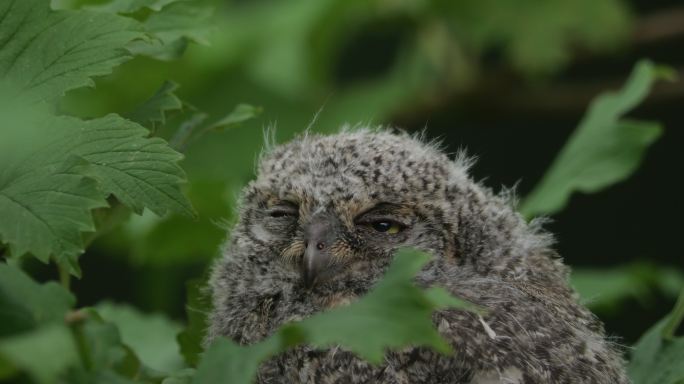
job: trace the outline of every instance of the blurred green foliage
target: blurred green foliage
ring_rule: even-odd
[[[333,132],[346,123],[381,124],[396,113],[421,103],[471,88],[478,80],[478,70],[486,56],[496,52],[528,78],[540,79],[563,68],[575,46],[590,50],[618,49],[624,41],[629,27],[629,11],[620,1],[529,1],[515,4],[495,1],[380,1],[302,0],[241,2],[199,1],[217,8],[210,47],[191,46],[181,61],[168,65],[139,58],[125,65],[112,76],[101,80],[96,89],[71,93],[63,103],[64,112],[82,116],[96,116],[113,110],[126,111],[134,107],[130,95],[152,94],[160,82],[172,79],[180,85],[179,96],[212,115],[220,115],[235,104],[246,101],[263,107],[263,119],[230,134],[214,135],[196,141],[185,150],[188,159],[183,163],[190,181],[189,194],[200,215],[199,222],[181,218],[145,219],[147,232],[119,231],[103,241],[108,249],[114,244],[133,244],[131,254],[135,261],[166,262],[180,261],[184,257],[195,260],[212,258],[225,232],[215,224],[217,220],[230,219],[237,191],[252,176],[254,159],[262,144],[263,136],[257,124],[275,125],[276,140],[285,140],[310,125],[316,131]],[[372,56],[367,59],[379,69],[354,74],[347,66],[358,66],[368,52],[355,52],[356,46],[369,33],[386,58],[380,63]],[[159,134],[171,140],[182,119],[177,119]]]
[[[539,184],[522,203],[520,208],[522,213],[528,216],[539,214],[554,214],[564,207],[573,191],[589,193],[596,192],[631,175],[640,163],[643,152],[660,136],[662,129],[659,123],[620,119],[623,115],[643,101],[648,94],[653,83],[658,79],[671,79],[675,75],[670,68],[658,68],[647,62],[642,62],[635,69],[630,82],[621,90],[613,94],[606,94],[594,100],[584,118]]]
[[[636,344],[628,369],[630,376],[635,383],[681,383],[684,378],[684,367],[681,363],[684,359],[684,337],[675,335],[676,329],[681,325],[684,314],[684,290],[683,288],[675,307],[671,313],[651,328]]]
[[[176,335],[181,331],[181,325],[159,314],[153,315],[142,313],[129,305],[106,302],[101,302],[95,308],[98,314],[106,321],[117,325],[123,343],[131,347],[136,353],[144,364],[155,370],[163,372],[172,372],[183,368],[184,364],[178,345],[175,339]]]
[[[237,370],[248,383],[259,361],[297,343],[342,343],[366,358],[378,360],[384,347],[418,343],[444,347],[427,320],[431,310],[445,304],[459,304],[447,295],[420,291],[408,283],[421,258],[399,257],[386,281],[363,300],[343,310],[284,327],[275,337],[246,350],[223,340],[200,358],[207,304],[195,282],[188,290],[188,328],[160,314],[146,314],[126,304],[106,302],[139,275],[127,299],[145,307],[170,311],[184,301],[178,292],[187,278],[199,276],[219,250],[233,219],[238,191],[253,176],[254,162],[267,135],[280,142],[307,128],[319,132],[334,132],[343,124],[385,124],[401,116],[423,116],[425,110],[488,86],[497,93],[510,77],[530,88],[543,88],[582,55],[611,55],[629,49],[636,16],[624,0],[443,1],[439,0],[297,0],[293,1],[153,0],[52,0],[52,12],[44,0],[0,0],[0,113],[5,123],[0,135],[0,254],[8,262],[0,264],[0,378],[42,383],[212,382]],[[560,212],[575,192],[594,193],[623,180],[636,171],[646,151],[664,131],[657,119],[637,120],[625,115],[644,101],[656,79],[673,79],[671,71],[642,60],[621,90],[597,97],[543,178],[520,205],[527,216]],[[684,280],[679,269],[639,261],[610,268],[577,268],[571,281],[588,305],[599,314],[615,313],[629,300],[649,301],[655,296],[675,297]],[[652,328],[636,345],[629,371],[636,383],[676,383],[684,378],[677,364],[684,350],[675,330],[683,314],[682,294],[674,312]],[[345,334],[339,324],[354,328],[356,323],[339,321],[369,308],[365,300],[396,304],[368,315],[382,317],[376,339],[357,339],[353,332]],[[62,288],[54,283],[38,284],[16,266],[40,276],[24,253],[59,263]],[[68,272],[80,275],[79,264],[84,265],[84,283],[92,274],[105,295],[88,299],[89,290],[74,282],[80,308],[100,302],[92,308],[76,309]],[[398,318],[396,311],[416,321],[385,328],[387,317]],[[319,338],[315,330],[330,327],[340,330],[332,340]],[[240,357],[242,366],[224,364],[229,355]],[[108,267],[123,264],[124,274],[112,274]],[[468,105],[446,105],[458,114]],[[103,137],[110,128],[122,136]]]

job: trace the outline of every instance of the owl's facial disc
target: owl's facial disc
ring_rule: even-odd
[[[374,259],[400,244],[405,237],[405,232],[408,228],[407,218],[401,215],[399,207],[389,204],[379,204],[352,218],[346,219],[334,210],[320,210],[309,218],[305,218],[302,227],[302,234],[295,242],[300,248],[302,253],[299,259],[299,266],[304,287],[310,289],[325,282],[340,278],[344,279],[344,271],[351,265],[372,255],[370,259]],[[297,249],[290,246],[288,250]]]

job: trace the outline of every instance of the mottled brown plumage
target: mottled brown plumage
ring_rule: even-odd
[[[382,276],[396,249],[409,245],[436,256],[416,278],[422,286],[442,286],[454,294],[490,309],[485,317],[459,310],[445,310],[434,314],[435,326],[456,351],[455,356],[444,356],[418,347],[388,353],[382,366],[372,366],[341,349],[315,350],[303,346],[262,364],[257,382],[263,383],[628,383],[619,351],[605,337],[601,322],[580,304],[568,283],[568,271],[551,247],[553,239],[534,221],[528,224],[514,210],[506,196],[498,196],[467,176],[468,161],[461,156],[452,161],[435,147],[410,136],[383,131],[357,130],[330,136],[306,135],[270,150],[261,158],[257,178],[243,190],[240,216],[222,257],[214,266],[212,284],[214,307],[208,340],[225,335],[245,345],[263,339],[285,322],[301,319],[331,307],[343,305],[368,292]]]

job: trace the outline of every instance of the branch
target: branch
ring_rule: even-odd
[[[674,38],[684,37],[684,7],[672,7],[667,10],[657,12],[643,17],[638,20],[633,31],[632,42],[635,44],[651,44]]]

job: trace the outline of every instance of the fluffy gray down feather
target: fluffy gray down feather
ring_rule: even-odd
[[[432,316],[440,334],[452,345],[456,354],[447,357],[420,347],[388,352],[382,365],[373,366],[338,347],[320,351],[303,345],[261,364],[257,383],[628,383],[619,347],[607,339],[601,322],[581,304],[568,283],[568,270],[552,248],[553,237],[542,229],[538,221],[526,222],[514,209],[510,192],[498,195],[468,177],[469,159],[459,154],[452,160],[434,144],[408,134],[359,128],[328,136],[305,134],[288,143],[265,150],[259,161],[257,178],[245,187],[241,196],[239,218],[219,260],[214,265],[211,282],[214,309],[211,314],[207,343],[222,335],[246,345],[265,338],[286,322],[299,320],[323,310],[345,304],[369,291],[383,274],[397,249],[408,245],[435,255],[416,279],[421,286],[441,286],[453,294],[489,309],[485,317],[463,310],[441,310]],[[320,258],[314,286],[308,285],[303,277]]]

